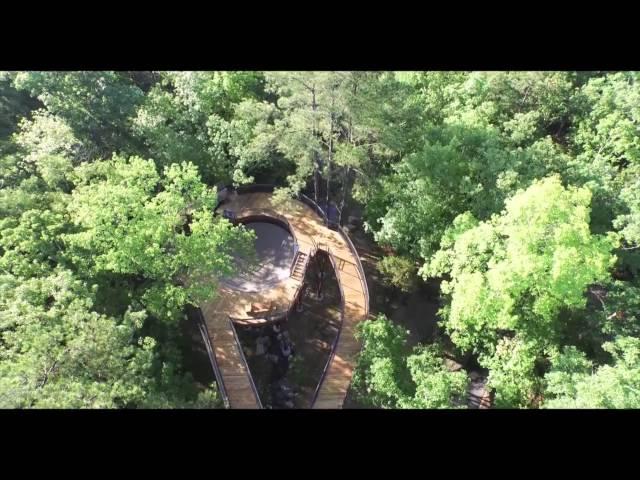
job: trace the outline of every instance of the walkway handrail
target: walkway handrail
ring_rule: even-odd
[[[270,209],[262,208],[249,208],[251,209],[246,209],[242,212],[242,216],[236,216],[235,222],[241,223],[254,217],[260,218],[270,222],[274,221],[284,225],[284,226],[291,234],[296,245],[298,244],[297,238],[295,232],[287,218]]]
[[[194,307],[193,309],[196,313],[196,321],[206,349],[216,380],[217,385],[221,395],[224,406],[228,409],[230,405],[224,381],[218,366],[216,358],[211,346],[210,338],[204,317],[200,308]]]
[[[294,247],[294,254],[293,259],[290,266],[290,271],[289,275],[291,276],[293,274],[293,270],[297,261],[298,255],[300,252],[299,253],[299,248],[297,248],[297,244],[295,244]]]
[[[324,382],[329,367],[333,360],[344,322],[345,308],[345,297],[343,288],[341,283],[338,279],[337,283],[338,283],[341,299],[341,309],[340,324],[335,338],[332,344],[330,353],[313,396],[311,403],[311,408],[313,408],[318,396],[320,389]],[[337,278],[338,273],[337,264],[335,258],[331,252],[329,246],[327,246],[327,253],[334,269]]]
[[[302,193],[298,193],[297,198],[301,201],[309,206],[322,218],[325,225],[328,225],[328,218],[326,212],[313,200],[306,195]]]
[[[361,262],[359,254],[356,248],[352,242],[348,234],[344,231],[343,227],[339,227],[339,231],[346,240],[356,260],[356,267],[359,273],[361,283],[365,297],[365,318],[368,318],[369,312],[369,292],[365,274]]]
[[[318,245],[314,238],[313,237],[309,237],[310,241],[311,239],[312,247],[311,256],[315,255],[318,249]]]
[[[218,189],[218,194],[224,190],[231,191],[235,191],[239,194],[245,193],[260,192],[272,193],[276,186],[272,184],[253,184],[239,185],[237,188],[230,184],[227,185],[225,185],[220,189]],[[218,200],[213,210],[213,212],[217,211],[220,206],[225,203],[226,200]]]
[[[227,317],[228,322],[232,331],[237,346],[239,350],[242,361],[246,369],[247,375],[249,379],[252,390],[256,398],[256,401],[259,409],[262,409],[263,407],[261,403],[259,395],[252,376],[241,344],[233,323],[230,317]]]
[[[252,317],[246,317],[242,318],[229,316],[229,318],[235,325],[248,326],[264,326],[269,325],[280,322],[284,319],[278,317],[286,317],[288,312],[283,310],[284,311],[275,312],[267,316],[263,317],[256,318]]]
[[[229,190],[233,189],[239,194],[260,192],[271,193],[276,189],[276,185],[272,184],[247,184],[234,187],[231,185],[227,185],[223,188]],[[329,224],[327,213],[313,200],[303,193],[299,192],[295,197],[296,198],[309,206],[323,219],[325,226]],[[216,206],[216,211],[223,202],[219,202]]]

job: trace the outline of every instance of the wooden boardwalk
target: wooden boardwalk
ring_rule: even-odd
[[[320,386],[313,408],[341,408],[351,381],[356,356],[360,347],[354,336],[356,325],[365,319],[368,311],[367,299],[365,292],[366,279],[360,274],[357,265],[358,260],[341,234],[328,228],[320,217],[312,208],[297,200],[289,200],[282,204],[273,204],[271,193],[259,193],[235,194],[219,208],[233,211],[238,219],[259,214],[287,220],[301,252],[310,257],[314,254],[316,247],[331,254],[336,264],[336,275],[344,296],[344,312],[342,326],[337,343]],[[290,277],[273,288],[263,292],[253,293],[236,291],[222,285],[215,299],[201,305],[215,356],[223,379],[229,400],[230,408],[260,408],[260,403],[247,366],[228,317],[247,318],[246,311],[252,302],[266,303],[274,302],[277,311],[286,310],[301,286],[302,279]]]

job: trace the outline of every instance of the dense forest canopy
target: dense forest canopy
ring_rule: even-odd
[[[233,271],[232,250],[253,254],[253,233],[212,215],[218,186],[273,182],[281,198],[303,191],[321,205],[334,204],[339,212],[361,212],[367,233],[387,252],[378,267],[397,289],[410,292],[426,281],[439,281],[441,304],[437,339],[430,344],[408,345],[406,332],[383,315],[362,323],[359,334],[363,345],[352,386],[362,405],[389,408],[461,408],[469,380],[464,370],[448,369],[446,357],[473,358],[487,373],[496,408],[640,408],[640,73],[626,72],[0,72],[0,407],[73,408],[218,407],[216,389],[196,390],[178,347],[183,309],[216,294],[216,279]]]

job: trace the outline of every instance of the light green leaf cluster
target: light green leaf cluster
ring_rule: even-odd
[[[497,403],[504,405],[524,406],[532,399],[535,384],[534,365],[536,358],[544,356],[545,349],[554,346],[563,327],[561,311],[583,308],[586,304],[585,289],[590,283],[606,279],[615,259],[611,252],[616,245],[614,238],[590,234],[589,225],[590,192],[586,189],[564,188],[555,176],[534,183],[526,190],[519,192],[506,202],[505,210],[488,221],[479,223],[468,214],[458,217],[442,240],[442,250],[421,270],[426,276],[448,274],[452,280],[443,282],[442,291],[450,297],[450,303],[443,311],[446,328],[455,344],[464,351],[472,350],[481,354],[481,363],[491,370],[490,383],[496,390]],[[509,358],[516,363],[510,367]]]
[[[596,369],[583,353],[572,347],[568,347],[553,359],[551,371],[544,377],[547,383],[546,398],[543,408],[637,408],[640,403],[640,338],[618,337],[615,341],[604,344],[605,350],[613,356],[613,364],[600,366]]]
[[[354,374],[353,385],[358,397],[368,405],[386,408],[454,408],[462,406],[466,397],[468,378],[464,371],[451,372],[444,363],[441,352],[437,346],[416,347],[413,351],[407,347],[407,332],[382,316],[359,325],[358,336],[363,345]]]

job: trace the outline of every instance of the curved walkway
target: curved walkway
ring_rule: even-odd
[[[312,408],[341,408],[351,381],[356,356],[360,347],[354,336],[357,323],[365,319],[368,312],[368,297],[366,293],[366,280],[358,267],[359,260],[341,233],[325,226],[323,219],[309,206],[297,200],[289,200],[282,204],[274,204],[270,193],[251,193],[235,194],[218,209],[232,210],[238,219],[257,214],[264,214],[287,221],[301,253],[311,258],[317,248],[329,253],[335,265],[337,278],[343,293],[343,316],[342,327],[316,395]],[[252,293],[232,290],[222,284],[217,298],[201,305],[214,352],[231,408],[260,408],[260,402],[234,330],[229,318],[246,319],[248,309],[252,303],[273,303],[277,312],[286,312],[302,286],[303,277],[290,277],[270,290]]]

